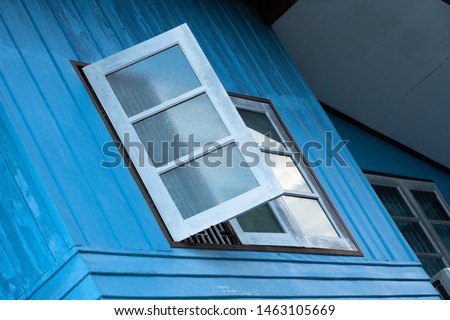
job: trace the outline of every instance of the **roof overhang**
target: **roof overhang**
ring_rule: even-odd
[[[270,26],[290,8],[297,0],[279,0],[275,1],[271,0],[243,0],[248,4],[255,9],[258,14],[261,18],[266,26]]]
[[[433,159],[428,162],[450,173],[449,125],[450,121],[450,11],[449,0],[438,1],[404,0],[391,1],[387,0],[371,1],[348,0],[344,1],[311,1],[297,1],[273,26],[275,32],[318,99],[372,129],[423,155],[422,159]]]

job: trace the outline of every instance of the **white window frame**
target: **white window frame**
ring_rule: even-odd
[[[434,229],[433,225],[436,224],[450,225],[450,221],[438,220],[432,220],[427,217],[411,192],[411,190],[424,191],[433,192],[444,210],[450,219],[450,207],[442,194],[434,182],[430,181],[425,181],[379,175],[366,173],[365,175],[371,185],[376,185],[396,188],[414,216],[414,221],[410,218],[406,217],[404,218],[396,216],[392,216],[393,220],[414,222],[419,224],[430,242],[435,249],[437,253],[417,253],[418,257],[431,258],[440,258],[447,267],[450,267],[450,252]]]
[[[278,150],[273,153],[291,157],[296,164],[298,169],[311,190],[311,193],[284,190],[283,195],[288,196],[294,196],[300,198],[317,200],[340,238],[304,234],[297,224],[297,223],[284,202],[281,198],[273,200],[269,204],[285,233],[268,233],[244,232],[236,218],[229,221],[239,239],[243,244],[266,245],[283,245],[310,248],[314,248],[357,251],[357,249],[349,235],[329,203],[325,200],[325,196],[319,187],[310,171],[306,166],[303,160],[299,157],[299,153],[292,144],[291,140],[277,117],[269,103],[231,96],[231,99],[235,107],[239,109],[262,114],[266,116],[280,137],[284,142],[291,142],[283,144],[285,150],[281,152]],[[265,151],[269,152],[271,150],[264,147],[260,147],[261,151]]]
[[[244,123],[234,107],[226,92],[187,25],[184,24],[139,44],[84,67],[83,70],[118,135],[122,139],[125,133],[129,133],[130,141],[141,141],[132,124],[167,109],[200,94],[206,93],[230,135],[216,142],[222,147],[232,143],[239,145],[253,140]],[[281,187],[270,168],[260,161],[256,166],[249,166],[259,186],[233,198],[186,219],[184,219],[165,186],[160,175],[179,166],[180,162],[184,163],[208,154],[203,150],[199,150],[161,167],[154,167],[146,153],[144,164],[139,165],[139,150],[130,147],[127,151],[139,175],[152,198],[170,234],[174,241],[180,241],[211,226],[230,219],[239,214],[265,203],[278,196],[283,192]],[[136,115],[128,117],[114,93],[106,78],[107,75],[177,45],[181,49],[202,86]],[[248,148],[249,152],[262,156],[257,146]],[[245,161],[250,163],[254,160],[247,155],[241,153]]]

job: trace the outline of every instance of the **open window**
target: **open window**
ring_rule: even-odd
[[[298,150],[268,101],[257,100],[235,96],[231,98],[234,104],[251,134],[258,145],[263,156],[262,160],[272,169],[275,176],[283,188],[283,194],[269,202],[245,213],[230,221],[234,231],[243,244],[262,245],[281,245],[301,247],[348,250],[356,250],[354,245],[346,230],[315,179]]]
[[[102,60],[83,67],[80,72],[111,131],[130,159],[139,184],[150,196],[162,221],[172,240],[178,243],[238,244],[260,246],[332,249],[337,253],[360,254],[351,237],[288,134],[268,101],[233,96],[229,97],[211,67],[187,25],[183,25]]]
[[[279,196],[283,192],[275,177],[263,162],[255,161],[249,154],[261,155],[258,148],[249,146],[246,154],[242,153],[239,147],[252,139],[244,124],[186,24],[85,67],[84,72],[129,155],[145,186],[151,195],[160,214],[173,239],[179,241],[220,222],[227,220]]]

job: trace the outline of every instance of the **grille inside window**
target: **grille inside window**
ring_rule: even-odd
[[[231,227],[228,223],[224,222],[211,227],[188,238],[182,241],[185,243],[194,244],[226,244],[231,245],[240,244],[237,238],[232,231]]]

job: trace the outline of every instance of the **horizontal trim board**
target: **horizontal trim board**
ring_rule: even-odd
[[[162,276],[171,277],[221,277],[240,278],[305,279],[320,279],[387,280],[412,281],[423,280],[429,282],[429,278],[420,266],[402,266],[404,267],[336,264],[324,264],[297,262],[282,262],[278,261],[264,262],[259,261],[213,260],[203,260],[188,258],[173,259],[160,257],[143,257],[85,254],[81,255],[91,273],[98,275]]]
[[[242,279],[243,281],[251,279],[258,280],[256,279],[265,280],[304,280],[327,281],[369,281],[376,282],[381,281],[388,282],[392,281],[401,282],[413,282],[422,281],[429,282],[429,278],[426,277],[422,278],[396,278],[391,275],[388,277],[373,277],[373,278],[361,276],[347,277],[343,277],[309,276],[283,276],[269,275],[265,276],[247,275],[224,275],[216,274],[212,275],[206,274],[201,274],[177,273],[173,274],[161,273],[149,273],[123,272],[125,273],[117,272],[92,272],[91,275],[94,276],[126,277],[153,277],[176,278],[184,277],[182,278],[203,279],[207,278],[210,279]],[[332,270],[320,270],[326,272],[334,271],[334,269]]]
[[[205,297],[229,296],[245,298],[250,297],[260,298],[269,297],[301,297],[305,296],[320,298],[330,296],[338,296],[345,297],[346,295],[354,297],[376,296],[402,296],[409,295],[414,296],[414,291],[419,295],[438,295],[428,281],[382,281],[354,280],[314,280],[280,279],[204,278],[170,277],[164,277],[154,276],[150,277],[134,276],[112,276],[94,275],[94,280],[104,296],[121,296],[155,298],[164,297],[183,298],[188,296]]]
[[[440,295],[431,294],[426,295],[403,295],[399,296],[393,295],[392,296],[386,295],[359,296],[345,295],[347,296],[333,296],[327,295],[319,297],[315,296],[275,296],[255,297],[229,296],[199,297],[195,296],[187,297],[183,297],[183,300],[218,300],[216,299],[225,300],[234,300],[238,299],[253,300],[268,300],[283,299],[290,300],[294,299],[311,300],[321,300],[325,299],[334,300],[377,300],[381,299],[392,300],[441,300]],[[122,296],[105,295],[101,297],[104,300],[148,300],[149,298],[144,297]],[[176,298],[168,296],[166,297],[160,297],[154,299],[156,300],[179,300]]]
[[[317,264],[373,265],[398,267],[409,266],[421,266],[420,261],[397,261],[375,260],[369,260],[359,257],[326,255],[304,254],[281,252],[242,251],[228,250],[187,249],[173,248],[169,250],[159,251],[113,250],[101,248],[92,248],[84,247],[79,249],[79,253],[88,254],[121,255],[122,256],[148,257],[158,257],[172,259],[180,259],[184,258],[206,260],[233,261],[290,262],[313,263]]]

